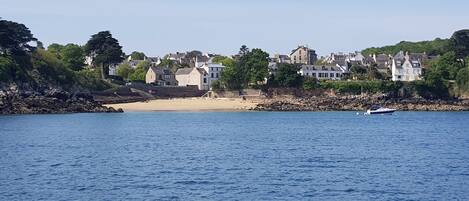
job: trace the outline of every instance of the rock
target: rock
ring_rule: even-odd
[[[317,96],[293,98],[272,98],[266,100],[253,109],[257,111],[364,111],[372,105],[383,105],[403,111],[469,111],[469,100],[428,100],[421,98],[408,98],[404,99],[387,97],[377,94],[379,95],[347,96]]]
[[[124,111],[106,107],[94,101],[90,95],[82,94],[77,94],[73,96],[68,92],[57,88],[47,89],[43,91],[23,90],[15,86],[10,86],[6,88],[0,89],[0,114],[41,114],[64,113],[94,113],[122,112]]]

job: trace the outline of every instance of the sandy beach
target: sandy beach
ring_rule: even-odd
[[[246,111],[256,106],[257,102],[239,99],[219,98],[220,99],[201,98],[187,98],[185,99],[166,99],[154,100],[143,102],[128,103],[118,104],[109,104],[104,106],[116,108],[116,109],[121,108],[126,112],[133,111]]]

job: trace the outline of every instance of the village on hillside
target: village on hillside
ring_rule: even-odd
[[[362,69],[371,69],[379,73],[382,80],[403,81],[414,81],[422,79],[422,73],[428,63],[438,57],[434,55],[430,56],[424,52],[418,53],[407,52],[401,51],[395,55],[377,54],[363,55],[360,51],[349,53],[332,53],[327,56],[319,57],[314,50],[305,45],[301,45],[292,50],[290,54],[275,54],[269,57],[269,74],[276,74],[279,64],[292,64],[298,67],[297,73],[306,78],[313,78],[319,80],[354,80],[358,79],[353,72],[358,72]],[[130,70],[136,70],[138,65],[149,64],[146,74],[144,82],[153,86],[166,87],[195,87],[199,90],[203,90],[207,91],[212,89],[212,84],[220,79],[225,67],[222,63],[218,63],[214,60],[222,55],[215,54],[203,53],[201,51],[193,50],[195,51],[170,53],[162,57],[151,57],[147,56],[143,53],[129,55],[122,63],[110,65],[109,70],[109,76],[119,76],[119,72],[120,68],[130,67]],[[92,57],[87,57],[86,62],[89,66],[92,66]],[[229,56],[233,59],[238,59],[240,54]]]

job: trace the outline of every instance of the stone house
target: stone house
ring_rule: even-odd
[[[149,84],[154,84],[160,86],[177,86],[178,84],[177,80],[176,80],[175,76],[171,70],[172,69],[167,68],[153,67],[154,66],[150,67],[146,74],[145,79],[146,83]]]
[[[296,64],[314,65],[318,59],[315,50],[313,50],[305,46],[299,46],[298,48],[294,49],[290,55],[291,61],[291,63]]]

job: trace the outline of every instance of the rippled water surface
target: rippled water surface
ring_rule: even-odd
[[[400,112],[395,115],[366,117],[349,112],[303,113],[140,113],[0,116],[0,200],[240,200],[469,200],[469,113],[434,113]]]

